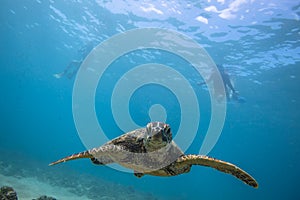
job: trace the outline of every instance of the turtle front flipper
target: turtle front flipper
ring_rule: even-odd
[[[184,155],[179,158],[175,161],[176,165],[176,167],[183,167],[186,165],[200,165],[214,168],[222,172],[230,174],[241,180],[245,183],[255,188],[258,188],[258,184],[256,180],[250,175],[246,172],[233,164],[223,161],[208,157],[209,156],[199,155]]]
[[[124,157],[124,150],[120,147],[115,145],[109,144],[108,144],[97,148],[95,148],[82,152],[71,155],[56,161],[49,164],[49,166],[55,165],[60,163],[68,161],[73,160],[84,158],[90,158],[90,159],[94,164],[99,165],[105,165],[111,163],[115,162],[114,161],[110,156],[112,156],[116,158],[116,159]]]
[[[85,151],[83,152],[77,153],[66,157],[56,161],[49,164],[49,166],[55,165],[60,163],[65,162],[72,160],[83,158],[92,158],[90,159],[94,158],[93,155],[90,154],[89,151]]]

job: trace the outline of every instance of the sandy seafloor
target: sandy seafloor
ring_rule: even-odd
[[[148,200],[161,199],[151,194],[137,191],[130,187],[102,180],[98,177],[94,177],[87,174],[80,174],[70,169],[65,170],[58,169],[52,170],[54,169],[39,161],[31,160],[23,156],[9,152],[0,152],[1,155],[0,160],[0,187],[5,186],[12,186],[17,193],[19,200],[31,200],[44,195],[55,198],[59,200],[107,200],[144,199]]]
[[[36,197],[36,198],[45,194],[48,196],[57,197],[55,198],[62,199],[77,200],[84,199],[89,200],[91,199],[86,196],[78,196],[70,191],[66,188],[61,187],[49,184],[50,183],[40,181],[37,177],[25,177],[17,176],[19,177],[9,176],[5,176],[1,174],[0,175],[0,185],[4,185],[13,187],[17,192],[18,196],[19,199],[30,200],[31,200]],[[113,199],[115,198],[105,197],[103,198],[99,198],[102,199]]]

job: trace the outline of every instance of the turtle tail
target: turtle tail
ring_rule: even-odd
[[[247,184],[255,188],[258,188],[258,184],[256,180],[250,175],[246,172],[235,165],[227,162],[202,155],[184,155],[179,158],[178,157],[177,164],[181,164],[186,165],[186,164],[193,165],[198,165],[210,167],[214,168],[222,172],[230,174],[234,176],[242,181]]]
[[[77,153],[66,157],[56,161],[49,164],[49,166],[55,165],[60,163],[72,160],[84,158],[93,158],[93,157],[90,153],[89,151],[85,151],[83,152]]]

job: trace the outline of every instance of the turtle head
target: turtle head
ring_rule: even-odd
[[[169,125],[162,122],[151,122],[147,124],[146,128],[146,132],[144,140],[145,147],[149,150],[155,151],[164,147],[172,141],[172,133]]]

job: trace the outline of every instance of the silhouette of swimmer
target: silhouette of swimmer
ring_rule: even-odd
[[[85,58],[93,49],[96,45],[94,42],[90,42],[78,50],[78,53],[80,58],[79,60],[75,60],[75,59],[70,62],[64,70],[64,71],[60,73],[54,74],[52,75],[56,78],[59,79],[63,77],[68,77],[66,78],[71,79],[74,77],[82,63]]]
[[[225,93],[227,100],[232,100],[236,101],[240,103],[244,103],[246,102],[244,98],[240,96],[238,92],[234,87],[231,80],[230,76],[225,70],[223,66],[218,64],[217,67],[222,79],[223,84],[225,89]],[[199,85],[203,85],[207,83],[205,82],[213,82],[214,88],[215,93],[219,99],[223,98],[224,97],[223,93],[223,88],[219,85],[217,80],[218,76],[218,72],[217,71],[213,71],[208,79],[204,82],[198,83]]]

